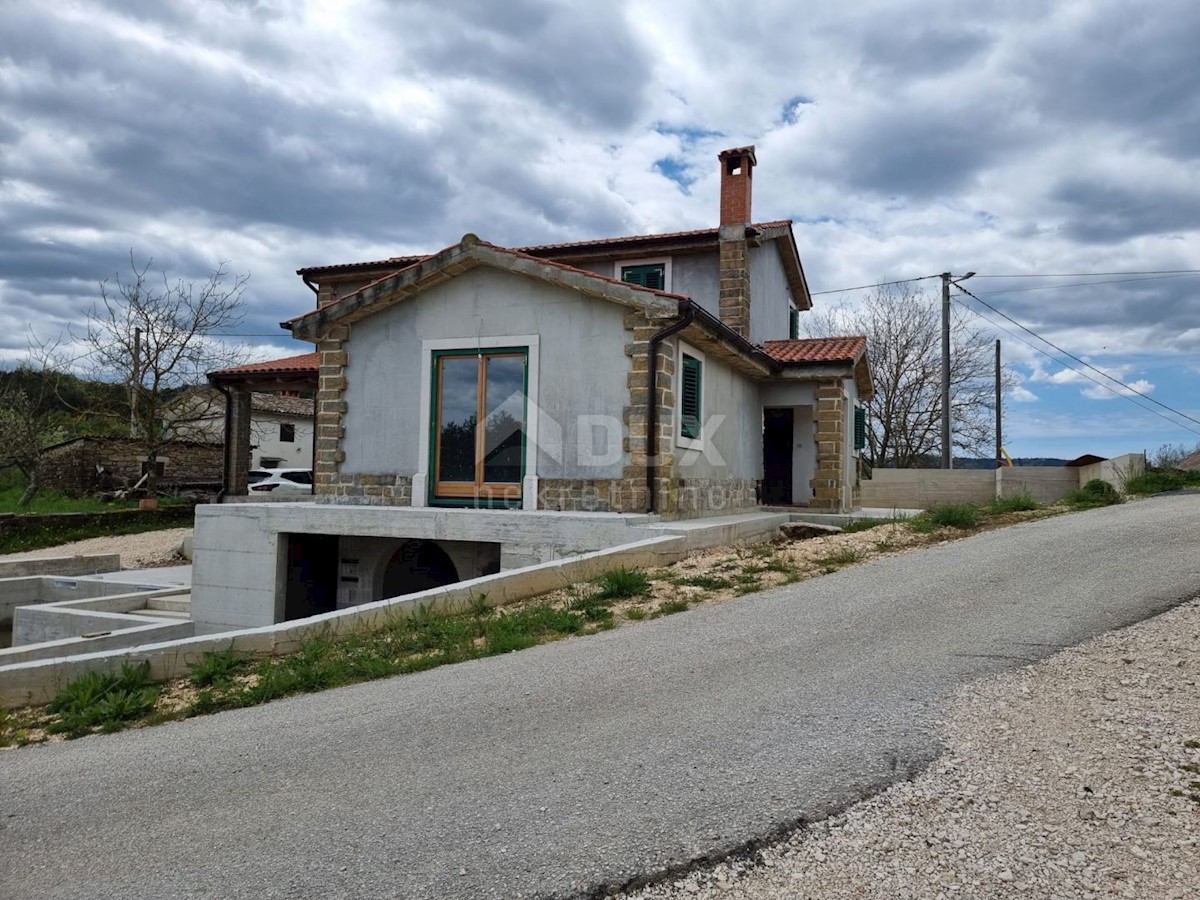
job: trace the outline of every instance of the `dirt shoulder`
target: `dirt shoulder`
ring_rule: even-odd
[[[192,528],[173,528],[142,533],[91,538],[36,550],[0,555],[0,560],[8,560],[96,554],[121,554],[121,569],[149,568],[181,564],[185,562],[179,554],[179,549],[184,538],[192,535]]]

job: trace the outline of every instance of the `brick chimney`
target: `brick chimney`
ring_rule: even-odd
[[[719,312],[721,321],[744,338],[750,340],[750,261],[746,230],[751,221],[752,175],[756,162],[755,149],[752,145],[723,151],[718,156],[721,168],[719,247],[720,259],[719,265],[720,275]]]

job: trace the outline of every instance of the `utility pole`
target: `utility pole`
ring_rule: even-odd
[[[132,376],[130,388],[130,437],[135,439],[138,435],[138,399],[141,380],[140,357],[142,328],[135,327],[134,335],[132,369]]]
[[[1001,366],[1001,342],[998,338],[995,343],[995,430],[996,462],[998,467],[1003,466],[1002,433],[1002,415]]]
[[[950,407],[950,302],[951,273],[945,272],[941,274],[942,286],[941,383],[941,451],[942,461],[941,468],[948,470],[952,468],[951,416]]]
[[[941,401],[941,435],[942,469],[952,469],[951,406],[950,386],[951,382],[951,347],[950,343],[951,325],[951,307],[950,286],[975,276],[973,271],[954,279],[950,272],[941,273],[942,286]]]

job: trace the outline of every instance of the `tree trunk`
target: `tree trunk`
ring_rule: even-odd
[[[40,487],[37,470],[35,469],[27,474],[27,485],[21,497],[18,502],[18,507],[23,508],[28,507],[39,491]]]

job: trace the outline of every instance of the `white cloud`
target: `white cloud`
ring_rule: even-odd
[[[1089,399],[1098,400],[1110,400],[1120,396],[1134,396],[1139,393],[1145,395],[1149,394],[1156,388],[1154,384],[1145,379],[1138,379],[1128,384],[1128,387],[1123,387],[1104,380],[1107,387],[1097,384],[1082,390],[1081,395]]]
[[[1008,398],[1015,402],[1023,403],[1034,402],[1039,399],[1037,395],[1023,386],[1018,385],[1011,390]]]

